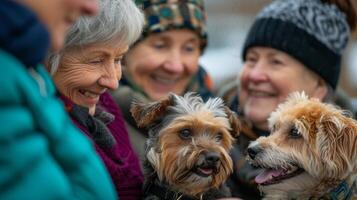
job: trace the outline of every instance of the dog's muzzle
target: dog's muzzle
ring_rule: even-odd
[[[203,177],[207,177],[217,173],[221,162],[220,163],[221,155],[215,152],[207,152],[203,154],[202,153],[200,160],[201,160],[197,165],[194,170],[196,174]]]
[[[259,146],[257,145],[253,145],[248,147],[247,152],[249,156],[252,160],[254,160],[258,153],[259,154],[262,150],[263,149]]]

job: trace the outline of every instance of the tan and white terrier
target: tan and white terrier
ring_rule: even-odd
[[[220,98],[209,99],[205,104],[202,98],[191,93],[188,93],[182,97],[171,93],[168,98],[161,101],[145,104],[135,102],[131,109],[132,114],[139,127],[147,128],[149,136],[146,147],[146,158],[144,162],[144,173],[145,177],[144,190],[145,199],[215,199],[230,196],[229,189],[223,184],[232,171],[232,162],[229,153],[235,138],[239,132],[239,122],[234,113],[225,106]]]
[[[271,133],[268,137],[260,137],[249,145],[248,150],[248,158],[254,166],[265,168],[264,172],[258,175],[254,180],[260,185],[260,189],[264,195],[265,199],[352,199],[353,191],[356,185],[357,159],[357,124],[355,120],[347,116],[345,112],[330,104],[321,103],[318,99],[310,99],[303,93],[293,93],[285,103],[280,104],[275,112],[273,112],[268,120]]]

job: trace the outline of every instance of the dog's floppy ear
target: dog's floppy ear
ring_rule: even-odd
[[[317,139],[318,147],[320,150],[321,159],[325,162],[325,166],[327,171],[330,176],[334,177],[345,178],[344,176],[356,170],[356,152],[357,145],[356,141],[357,139],[356,130],[357,132],[355,121],[347,117],[340,115],[336,116],[322,116],[320,123],[322,127],[318,128]]]
[[[225,113],[227,114],[227,117],[230,124],[231,128],[230,132],[233,137],[238,137],[241,129],[241,124],[239,119],[238,118],[236,113],[231,110],[226,106],[224,106]]]
[[[132,103],[130,111],[133,117],[136,122],[138,127],[143,128],[147,127],[161,117],[167,110],[168,106],[172,105],[173,103],[173,94],[170,94],[167,98],[160,101],[147,103],[134,102]]]

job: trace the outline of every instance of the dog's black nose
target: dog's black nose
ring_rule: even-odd
[[[209,152],[205,154],[205,161],[209,164],[213,164],[217,163],[220,159],[220,155],[218,153],[214,152]]]
[[[251,159],[255,159],[255,158],[258,153],[262,151],[262,149],[258,146],[251,146],[253,147],[248,147],[247,151],[249,156]]]

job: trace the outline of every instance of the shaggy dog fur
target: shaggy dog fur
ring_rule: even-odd
[[[149,132],[149,137],[146,148],[146,159],[144,162],[144,173],[145,177],[144,190],[145,199],[215,199],[230,196],[230,192],[224,184],[225,181],[232,171],[232,161],[229,155],[229,151],[235,138],[238,134],[239,125],[235,114],[228,109],[220,98],[209,99],[205,104],[201,98],[190,93],[183,97],[172,94],[170,94],[168,98],[161,101],[147,104],[135,103],[130,110],[139,127],[147,128]]]
[[[252,164],[265,169],[263,173],[257,176],[254,180],[260,185],[260,189],[265,195],[265,199],[308,199],[321,197],[332,191],[342,183],[347,183],[351,186],[356,179],[357,161],[357,126],[356,121],[349,117],[342,111],[332,105],[322,103],[316,99],[310,99],[303,93],[293,93],[286,102],[280,105],[275,112],[272,113],[269,119],[269,126],[271,130],[271,135],[267,137],[261,137],[249,145],[248,152],[248,158]]]

